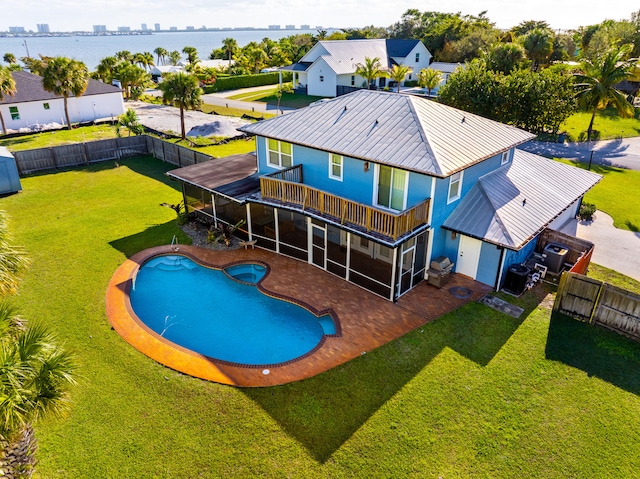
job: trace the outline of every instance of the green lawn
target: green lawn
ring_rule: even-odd
[[[640,136],[640,109],[636,108],[636,112],[635,117],[629,118],[621,118],[614,108],[607,108],[597,114],[594,123],[594,139],[605,140],[619,138]],[[591,117],[591,113],[583,112],[572,114],[561,126],[559,131],[566,132],[570,141],[582,141],[586,140],[586,134]]]
[[[4,146],[13,151],[33,149],[49,147],[103,139],[116,138],[115,128],[107,124],[100,125],[79,127],[71,130],[66,129],[47,132],[36,133],[10,138],[4,138],[0,137],[0,146]]]
[[[172,166],[150,158],[124,159],[117,168],[110,162],[79,169],[22,178],[23,192],[0,199],[0,208],[9,212],[16,243],[26,246],[33,261],[15,302],[24,316],[48,323],[77,356],[82,376],[73,394],[73,408],[66,417],[48,419],[37,424],[40,478],[179,478],[316,477],[541,478],[592,477],[627,478],[637,475],[640,450],[640,346],[622,337],[563,317],[551,319],[543,290],[512,300],[526,309],[519,320],[472,303],[389,344],[323,374],[301,382],[273,388],[239,389],[194,379],[162,367],[128,345],[110,328],[105,313],[104,295],[109,278],[126,257],[146,247],[169,242],[175,233],[184,241],[171,210],[158,204],[178,202],[181,194],[163,173]]]
[[[597,165],[592,165],[591,170],[605,177],[585,195],[584,201],[595,204],[598,209],[607,213],[614,219],[614,225],[618,228],[636,232],[640,231],[640,182],[640,171]],[[571,165],[586,169],[587,165],[567,160],[557,160]]]
[[[246,101],[251,101],[262,102],[270,104],[277,105],[278,101],[277,94],[278,89],[276,86],[275,88],[251,92],[244,92],[228,97],[231,99]],[[283,93],[282,97],[280,101],[280,106],[288,108],[302,108],[307,106],[312,102],[320,100],[325,97],[305,95],[290,93]]]

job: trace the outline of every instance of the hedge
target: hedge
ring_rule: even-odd
[[[216,84],[207,86],[203,89],[205,93],[210,93],[229,90],[267,85],[278,84],[279,80],[279,72],[272,72],[268,73],[251,75],[242,75],[217,78]],[[283,71],[282,74],[283,82],[288,82],[292,81],[292,71]]]

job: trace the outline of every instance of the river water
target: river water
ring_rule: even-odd
[[[233,30],[227,31],[165,32],[154,33],[150,35],[77,36],[45,37],[0,37],[0,60],[5,53],[13,53],[18,59],[27,55],[27,49],[31,57],[36,57],[40,54],[47,56],[64,56],[84,62],[90,70],[94,70],[102,58],[115,55],[118,51],[126,50],[133,53],[140,52],[151,52],[158,47],[163,47],[168,51],[177,50],[181,52],[185,46],[191,46],[197,48],[199,59],[208,59],[212,50],[222,47],[222,39],[229,37],[234,38],[241,47],[252,41],[260,42],[265,37],[275,40],[291,35],[306,33],[317,34],[317,30]]]

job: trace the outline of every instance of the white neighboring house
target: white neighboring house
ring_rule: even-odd
[[[354,40],[320,41],[309,50],[299,62],[280,69],[294,72],[294,88],[306,87],[307,95],[334,97],[358,88],[366,87],[366,80],[362,77],[355,74],[358,64],[364,64],[366,58],[378,58],[383,69],[388,70],[396,64],[402,64],[413,69],[404,80],[417,80],[417,74],[420,70],[429,66],[432,56],[422,42],[418,40],[364,39]],[[379,78],[376,82],[377,87],[387,87],[388,78]]]
[[[184,66],[180,65],[164,65],[160,66],[154,66],[150,68],[149,72],[154,82],[158,83],[162,81],[162,75],[168,73],[185,72]]]
[[[464,68],[464,65],[459,63],[437,62],[433,62],[428,68],[442,72],[442,80],[438,86],[433,90],[432,89],[432,94],[436,95],[439,88],[447,82],[450,75],[458,68]]]
[[[17,131],[21,129],[38,130],[45,128],[53,124],[66,125],[63,97],[46,91],[43,86],[42,77],[23,71],[12,71],[16,86],[16,92],[13,96],[5,95],[0,104],[0,108],[8,130]],[[88,122],[108,118],[115,118],[125,112],[121,89],[90,78],[86,92],[80,97],[68,97],[68,109],[71,122]]]

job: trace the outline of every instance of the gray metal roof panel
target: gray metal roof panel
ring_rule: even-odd
[[[427,99],[402,94],[364,90],[360,90],[353,93],[316,104],[285,115],[242,127],[241,131],[366,160],[437,176],[445,177],[478,162],[532,139],[534,135],[519,129],[449,107]]]
[[[519,150],[516,151],[512,162],[480,178],[445,222],[443,227],[513,249],[518,249],[549,224],[600,180],[600,175]]]

